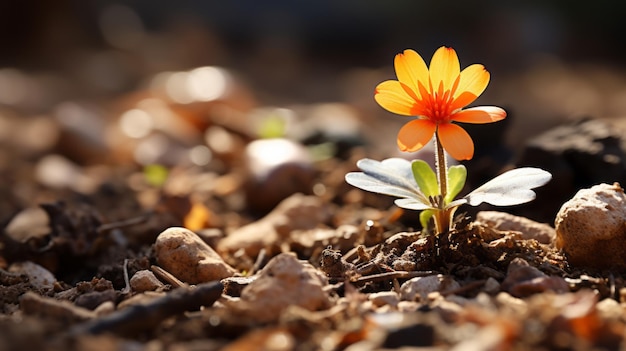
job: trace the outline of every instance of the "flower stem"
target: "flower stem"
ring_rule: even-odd
[[[454,212],[445,210],[445,202],[444,200],[447,194],[447,164],[443,147],[439,139],[438,133],[435,133],[435,149],[436,147],[435,160],[440,193],[440,197],[438,200],[438,209],[434,212],[435,228],[438,234],[443,233],[451,229],[452,222],[450,218]]]
[[[439,187],[441,198],[442,196],[440,207],[441,209],[444,205],[443,200],[447,194],[447,163],[445,157],[444,150],[440,142],[439,138],[438,133],[435,133],[435,143],[436,153],[435,158],[438,180]]]

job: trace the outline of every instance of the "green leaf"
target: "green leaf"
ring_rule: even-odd
[[[467,171],[464,165],[458,165],[452,166],[448,169],[448,190],[443,203],[448,204],[454,200],[454,199],[464,187],[466,181]]]
[[[419,187],[422,192],[426,197],[439,195],[440,194],[437,180],[435,172],[432,169],[429,164],[422,160],[414,160],[411,165],[412,169],[413,175]]]
[[[430,220],[433,216],[434,214],[434,210],[424,210],[422,211],[421,212],[419,218],[423,229],[427,229]]]

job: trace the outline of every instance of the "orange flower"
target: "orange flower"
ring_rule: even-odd
[[[420,55],[411,49],[395,56],[394,65],[398,80],[391,80],[380,83],[376,88],[374,99],[386,110],[401,115],[419,117],[407,123],[400,129],[397,140],[400,151],[414,152],[422,148],[437,133],[442,146],[456,160],[467,160],[472,158],[474,151],[474,144],[468,133],[461,127],[451,122],[480,123],[487,123],[503,120],[507,115],[503,109],[493,106],[483,106],[461,109],[474,101],[485,89],[491,77],[482,64],[474,64],[461,71],[458,56],[453,48],[441,47],[433,54],[429,69]]]

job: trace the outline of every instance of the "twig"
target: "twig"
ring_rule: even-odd
[[[262,267],[266,258],[266,252],[265,248],[261,248],[258,255],[256,260],[249,273],[247,274],[250,276],[259,271]]]
[[[143,215],[123,220],[104,224],[98,226],[97,230],[98,234],[115,229],[117,229],[135,225],[145,222],[153,214],[149,213]]]
[[[151,268],[152,272],[159,278],[164,281],[176,288],[181,287],[188,287],[189,285],[181,281],[174,276],[173,275],[162,268],[158,266],[152,265]]]
[[[91,320],[71,328],[69,334],[73,336],[89,333],[96,334],[110,332],[122,335],[132,335],[152,329],[169,317],[181,314],[186,311],[198,310],[202,306],[210,306],[222,295],[223,285],[219,282],[202,283],[194,287],[186,287],[175,289],[164,296],[144,305],[134,305],[97,319]]]
[[[435,273],[432,271],[410,271],[412,272],[404,271],[394,271],[392,272],[388,272],[359,277],[359,278],[353,281],[353,283],[358,284],[369,282],[381,281],[385,281],[393,279],[412,279],[410,278],[432,275]]]
[[[131,292],[131,288],[129,279],[128,268],[128,259],[124,259],[123,268],[123,272],[125,284],[125,288],[120,292],[123,294],[127,294]]]

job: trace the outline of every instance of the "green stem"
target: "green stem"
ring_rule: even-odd
[[[439,138],[438,133],[435,133],[436,137],[435,136],[436,158],[435,158],[438,180],[438,181],[441,198],[440,208],[443,208],[444,205],[443,200],[447,194],[447,163],[445,157],[444,150],[440,142]]]
[[[438,208],[434,214],[435,224],[436,230],[438,234],[443,233],[451,229],[452,222],[450,216],[453,214],[448,211],[444,210],[445,206],[444,200],[447,194],[447,163],[445,158],[445,154],[437,133],[435,133],[435,147],[436,149],[435,158],[439,189],[440,197],[437,202]]]

